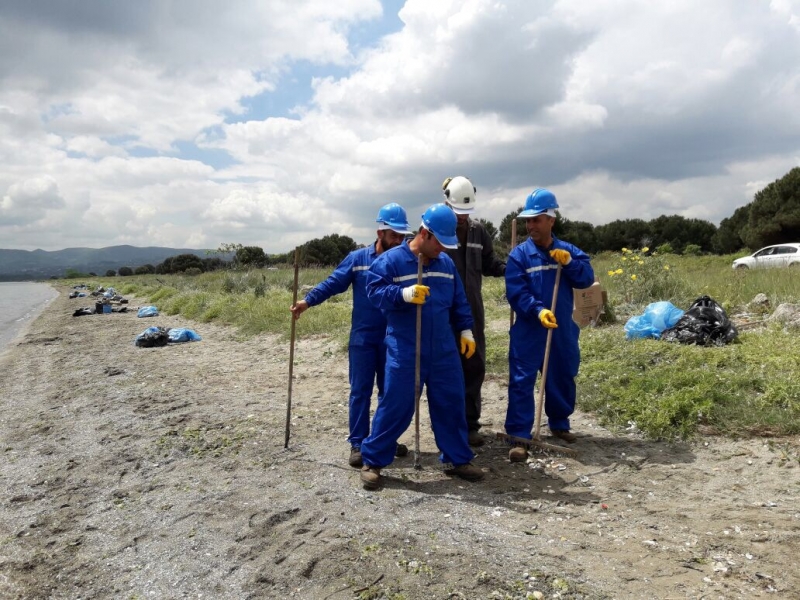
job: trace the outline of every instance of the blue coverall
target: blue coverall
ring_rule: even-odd
[[[505,275],[507,298],[517,317],[510,331],[509,366],[509,399],[505,425],[506,433],[513,436],[531,439],[534,422],[534,386],[537,375],[543,367],[547,330],[540,322],[538,315],[541,310],[551,308],[557,263],[549,254],[550,250],[561,249],[569,251],[572,257],[571,262],[562,268],[555,314],[558,327],[553,331],[545,390],[545,406],[549,427],[553,430],[570,430],[569,417],[574,411],[576,396],[575,378],[578,372],[580,357],[578,342],[580,329],[572,319],[573,305],[573,288],[582,289],[591,286],[594,281],[594,273],[586,254],[573,245],[553,237],[553,244],[547,249],[536,246],[531,238],[513,249],[508,258]]]
[[[373,245],[350,252],[326,280],[316,286],[304,297],[310,307],[320,304],[331,297],[344,292],[352,285],[353,291],[353,304],[349,345],[349,379],[350,387],[349,410],[349,443],[358,448],[369,432],[370,402],[374,384],[377,380],[379,404],[384,391],[385,350],[383,343],[386,331],[386,317],[367,299],[366,282],[368,268],[378,256]]]
[[[456,466],[468,463],[475,457],[469,447],[464,400],[464,379],[454,332],[473,328],[473,321],[463,286],[452,259],[443,253],[423,268],[423,284],[430,287],[430,294],[422,308],[420,382],[427,391],[430,418],[441,461]],[[382,310],[387,319],[386,341],[386,370],[384,394],[376,409],[370,434],[361,445],[363,464],[382,469],[394,460],[396,441],[410,425],[415,409],[416,305],[403,301],[402,289],[417,283],[418,260],[405,242],[379,256],[368,271],[367,293],[371,302]]]

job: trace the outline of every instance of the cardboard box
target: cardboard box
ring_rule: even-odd
[[[584,289],[573,289],[574,302],[573,319],[581,328],[591,324],[594,325],[604,310],[604,301],[605,293],[598,280],[593,285]]]

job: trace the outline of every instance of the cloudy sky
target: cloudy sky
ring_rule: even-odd
[[[224,2],[205,0],[3,0],[0,4],[0,248],[45,249],[118,245],[214,248],[225,242],[259,246],[269,253],[284,252],[312,238],[338,232],[365,244],[373,238],[378,207],[393,200],[404,205],[415,227],[424,208],[442,199],[440,185],[445,176],[466,175],[478,186],[478,215],[498,223],[537,186],[555,191],[565,217],[600,224],[623,218],[678,214],[719,223],[763,187],[800,164],[800,0],[672,0],[663,3],[632,0],[239,0]]]

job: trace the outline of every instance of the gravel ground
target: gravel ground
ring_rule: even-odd
[[[347,359],[335,343],[323,337],[297,340],[290,446],[284,450],[289,344],[273,335],[241,340],[231,328],[191,322],[176,316],[137,319],[131,298],[131,312],[72,317],[73,310],[92,301],[67,299],[67,287],[0,359],[0,438],[4,455],[0,468],[0,598],[406,598],[800,598],[800,572],[795,565],[800,549],[800,441],[796,438],[737,440],[708,437],[684,445],[645,441],[632,432],[612,434],[586,414],[575,414],[578,457],[532,455],[528,464],[509,464],[506,446],[489,433],[502,427],[506,401],[505,381],[490,377],[484,388],[486,444],[478,449],[475,463],[486,471],[486,480],[475,485],[448,477],[439,469],[426,411],[422,413],[422,471],[413,470],[413,453],[385,469],[386,485],[376,492],[362,489],[357,471],[347,466]],[[157,348],[135,348],[134,337],[149,325],[192,328],[204,341]],[[400,439],[413,449],[413,427]]]

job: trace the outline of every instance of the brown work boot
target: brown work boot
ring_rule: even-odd
[[[485,441],[483,437],[478,430],[470,430],[468,433],[468,442],[470,446],[477,447],[484,445]]]
[[[348,462],[351,467],[358,468],[362,467],[362,457],[361,452],[359,446],[351,446],[350,456]]]
[[[372,490],[379,488],[381,483],[381,477],[380,473],[381,469],[376,467],[371,467],[368,465],[363,465],[360,474],[360,478],[363,484],[364,488]]]
[[[525,462],[528,458],[528,450],[525,446],[525,444],[521,444],[517,443],[508,452],[508,459],[512,462]]]
[[[459,465],[445,470],[446,474],[459,477],[465,480],[473,482],[482,480],[485,475],[481,469],[469,463]]]
[[[575,443],[578,437],[569,430],[551,430],[552,436],[565,441],[569,443]]]

